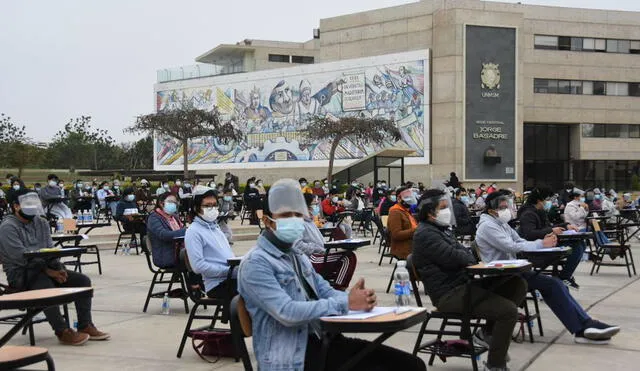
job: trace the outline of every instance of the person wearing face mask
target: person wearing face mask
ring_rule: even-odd
[[[177,265],[176,256],[176,247],[175,238],[184,236],[186,230],[182,222],[178,216],[178,202],[175,196],[169,193],[165,193],[157,199],[154,211],[147,217],[147,230],[151,244],[153,262],[157,267],[164,268],[172,268]]]
[[[256,187],[255,181],[255,177],[250,177],[247,181],[243,196],[243,201],[246,209],[250,210],[250,225],[258,225],[259,223],[256,212],[261,206],[261,200],[260,195]]]
[[[169,191],[174,195],[174,196],[179,197],[179,191],[183,185],[182,181],[179,179],[177,179],[173,182],[175,183],[171,186]]]
[[[325,279],[315,272],[309,260],[294,244],[305,232],[304,218],[309,214],[299,183],[292,179],[283,179],[273,183],[264,207],[265,215],[263,219],[266,228],[256,242],[256,247],[243,258],[238,275],[238,289],[244,300],[253,324],[253,347],[260,370],[316,370],[322,355],[322,335],[318,321],[323,316],[347,314],[349,310],[372,310],[378,301],[374,291],[364,287],[364,280],[360,279],[348,293],[333,289]],[[355,369],[384,369],[426,370],[424,363],[416,357],[380,344],[373,353],[355,365]],[[346,338],[338,334],[329,341],[325,370],[333,370],[344,364],[356,351],[371,343],[363,340]]]
[[[599,188],[595,188],[593,191],[594,194],[593,199],[590,206],[592,211],[598,211],[602,210],[602,201],[603,197],[602,193]]]
[[[303,193],[303,194],[310,193],[308,194],[313,194],[313,189],[309,186],[307,181],[306,178],[300,178],[299,181],[300,186]]]
[[[326,197],[327,194],[328,195],[331,189],[331,188],[327,179],[325,177],[323,180],[322,178],[323,187],[322,187]]]
[[[96,192],[96,197],[97,197],[100,209],[105,209],[109,208],[114,216],[116,210],[118,201],[114,199],[115,195],[114,195],[108,182],[104,181],[100,183],[99,188]]]
[[[266,190],[264,186],[263,181],[260,179],[259,178],[256,182],[256,188],[261,197],[266,195]]]
[[[135,190],[135,196],[138,207],[143,213],[150,211],[152,203],[153,197],[150,187],[149,183],[145,178],[140,181],[140,187]]]
[[[202,276],[207,297],[223,299],[228,302],[237,294],[235,272],[230,270],[227,260],[235,256],[225,236],[221,230],[217,222],[219,214],[217,191],[208,187],[198,186],[194,189],[193,210],[193,221],[187,230],[185,236],[185,244],[189,260],[194,272]],[[226,305],[225,312],[229,311]]]
[[[394,206],[390,208],[387,224],[391,239],[391,254],[399,260],[405,260],[407,256],[411,253],[411,249],[413,236],[418,224],[416,220],[410,211],[411,206],[417,206],[417,200],[411,188],[401,188],[397,190],[398,202]]]
[[[58,218],[67,219],[71,219],[73,216],[71,209],[64,203],[64,199],[61,195],[61,191],[58,185],[58,177],[54,174],[49,174],[47,178],[48,180],[48,185],[40,190],[39,195],[48,214],[52,215]]]
[[[397,194],[395,189],[392,189],[387,192],[387,196],[382,199],[379,205],[378,211],[378,215],[380,216],[384,216],[389,214],[389,212],[390,208],[394,206],[397,202]]]
[[[189,212],[191,208],[192,194],[193,190],[191,182],[189,180],[185,179],[184,183],[180,183],[182,184],[178,190],[178,195],[177,199],[179,199],[179,212],[184,213]]]
[[[620,327],[606,324],[592,319],[571,295],[566,285],[558,278],[531,271],[520,274],[527,283],[529,290],[539,290],[545,302],[570,333],[574,334],[574,342],[582,344],[608,344],[611,338],[620,331]],[[546,234],[543,238],[529,241],[522,238],[508,224],[507,219],[511,217],[508,208],[508,198],[500,191],[488,196],[486,209],[481,217],[476,235],[476,241],[482,260],[486,262],[497,260],[507,260],[516,259],[517,253],[526,250],[533,250],[556,246],[557,238],[553,233]],[[529,197],[540,200],[544,199],[549,190],[534,189]]]
[[[561,209],[564,209],[568,203],[572,201],[573,199],[572,195],[575,191],[575,187],[573,183],[571,182],[565,182],[564,187],[559,193],[559,199],[558,199],[560,206]]]
[[[465,189],[457,189],[455,192],[455,196],[452,200],[453,211],[455,216],[456,224],[454,231],[457,236],[463,236],[474,235],[476,227],[474,223],[472,222],[468,207],[469,199]]]
[[[484,191],[481,191],[480,196],[478,197],[473,205],[473,209],[476,210],[484,210],[485,206],[485,199],[486,199],[488,195],[486,191],[482,190]]]
[[[337,222],[337,214],[345,211],[344,203],[340,201],[337,190],[331,190],[329,196],[321,202],[321,208],[323,214],[329,222]]]
[[[536,188],[531,191],[524,204],[518,211],[518,218],[520,222],[519,233],[522,238],[529,241],[534,241],[542,239],[549,235],[557,235],[561,234],[568,229],[576,231],[580,229],[574,225],[567,223],[552,225],[548,217],[548,212],[551,208],[552,204],[550,198],[552,195],[552,190],[545,188]],[[579,241],[575,242],[569,242],[565,243],[572,248],[572,253],[567,259],[558,277],[566,283],[571,288],[578,289],[579,287],[573,275],[583,256],[586,246]]]
[[[22,180],[19,178],[14,176],[9,179],[8,183],[11,187],[8,190],[6,194],[6,198],[8,203],[9,203],[10,209],[15,196],[15,194],[20,190],[26,187]]]
[[[378,181],[374,190],[372,196],[373,202],[375,206],[378,206],[387,195],[388,190],[387,190],[382,181]]]
[[[576,191],[571,194],[571,201],[566,204],[564,215],[565,221],[572,225],[576,226],[580,231],[586,231],[587,227],[586,218],[588,215],[589,210],[589,206],[585,202],[585,198],[582,192]]]
[[[129,214],[130,211],[137,213],[138,209],[133,188],[128,187],[123,190],[123,196],[117,204],[114,220],[115,219],[121,223],[124,231],[136,233],[140,235],[140,241],[144,240],[147,230],[145,223],[141,219],[134,217],[134,214]]]
[[[115,196],[119,198],[122,194],[122,190],[121,188],[120,181],[117,179],[116,178],[113,182],[113,187],[112,192],[114,195]],[[136,189],[135,185],[134,187],[133,185],[134,190]]]
[[[507,353],[511,340],[512,332],[516,323],[518,308],[526,296],[526,284],[519,276],[501,277],[488,277],[475,280],[468,286],[470,278],[464,269],[470,265],[476,264],[476,260],[470,250],[459,243],[450,231],[450,209],[444,192],[436,189],[430,189],[425,191],[421,199],[418,216],[420,222],[413,239],[413,263],[423,282],[427,293],[440,312],[463,313],[465,306],[465,292],[468,287],[473,305],[473,315],[487,320],[486,331],[479,331],[474,334],[474,342],[484,344],[490,349],[484,370],[506,370]]]
[[[304,217],[304,231],[301,237],[293,243],[293,246],[308,256],[316,272],[320,273],[327,272],[324,278],[332,282],[333,287],[340,290],[346,290],[355,270],[357,259],[354,253],[350,251],[340,252],[329,252],[325,263],[325,257],[324,238],[318,227],[324,225],[323,221],[319,219],[320,211],[318,201],[316,196],[309,194],[304,194],[304,198],[308,209],[309,215]]]
[[[230,245],[234,245],[233,238],[233,232],[229,224],[229,219],[235,218],[236,212],[235,213],[236,206],[230,189],[227,189],[222,192],[223,196],[221,200],[219,200],[219,211],[221,215],[218,221],[219,226],[227,239]]]
[[[486,185],[483,183],[482,182],[476,190],[476,197],[479,198],[483,195],[481,194],[486,191]]]
[[[91,280],[85,275],[67,270],[58,259],[42,259],[38,258],[27,261],[24,257],[25,252],[54,247],[49,225],[46,219],[42,218],[44,211],[41,201],[35,192],[22,188],[16,192],[13,207],[14,213],[6,217],[0,226],[0,258],[9,286],[18,290],[28,290],[81,287],[91,287]],[[78,322],[77,331],[68,327],[60,312],[60,308],[55,306],[44,309],[44,313],[61,344],[66,345],[81,345],[90,340],[105,340],[109,338],[109,334],[100,331],[93,325],[91,309],[93,300],[89,297],[77,300],[75,304]]]
[[[168,181],[165,181],[160,184],[160,185],[156,190],[156,196],[159,196],[164,193],[169,192],[171,191],[170,186]]]
[[[326,193],[323,187],[321,182],[319,180],[315,180],[314,182],[314,186],[312,189],[312,194],[322,199],[325,197]]]
[[[498,190],[497,184],[496,183],[492,183],[490,187],[487,190],[487,194],[490,194]]]
[[[77,179],[74,184],[73,189],[71,189],[69,193],[70,203],[71,208],[74,213],[80,210],[86,210],[91,209],[91,198],[89,194],[84,191],[84,185],[81,179]]]

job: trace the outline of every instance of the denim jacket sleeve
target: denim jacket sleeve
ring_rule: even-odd
[[[255,304],[284,326],[292,327],[306,324],[313,320],[325,316],[346,314],[348,310],[348,297],[344,293],[332,294],[327,282],[321,283],[316,273],[314,277],[320,299],[315,301],[305,301],[293,300],[289,294],[285,291],[276,277],[274,271],[269,262],[259,257],[250,256],[241,264],[238,279],[238,287],[241,295]]]

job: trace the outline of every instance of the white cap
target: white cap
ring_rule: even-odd
[[[288,212],[297,212],[308,218],[308,209],[298,181],[291,179],[280,179],[273,184],[269,190],[268,201],[269,208],[272,214],[278,214]]]
[[[148,184],[149,182],[145,179],[143,179],[139,182],[142,184]]]
[[[40,199],[37,193],[33,192],[30,192],[25,194],[18,197],[18,201],[21,209],[24,214],[32,216],[45,215],[44,210]]]
[[[209,192],[213,192],[215,194],[214,195],[218,192],[213,188],[201,185],[197,185],[193,190],[193,197],[201,196]]]

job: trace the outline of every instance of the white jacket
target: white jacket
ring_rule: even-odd
[[[575,226],[581,230],[587,228],[586,220],[587,214],[588,216],[588,211],[584,209],[581,205],[580,201],[573,200],[566,205],[564,213],[565,222]]]

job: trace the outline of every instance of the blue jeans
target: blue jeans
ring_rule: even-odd
[[[567,287],[557,278],[533,272],[526,272],[521,276],[527,281],[529,290],[538,290],[541,294],[547,304],[557,317],[563,324],[567,330],[573,334],[581,330],[585,327],[587,321],[591,319],[581,306],[571,295]]]
[[[582,259],[584,253],[586,249],[586,244],[582,241],[575,241],[566,243],[566,245],[572,248],[572,252],[570,256],[568,256],[562,270],[559,274],[559,278],[562,280],[570,279],[573,275],[575,271]]]

